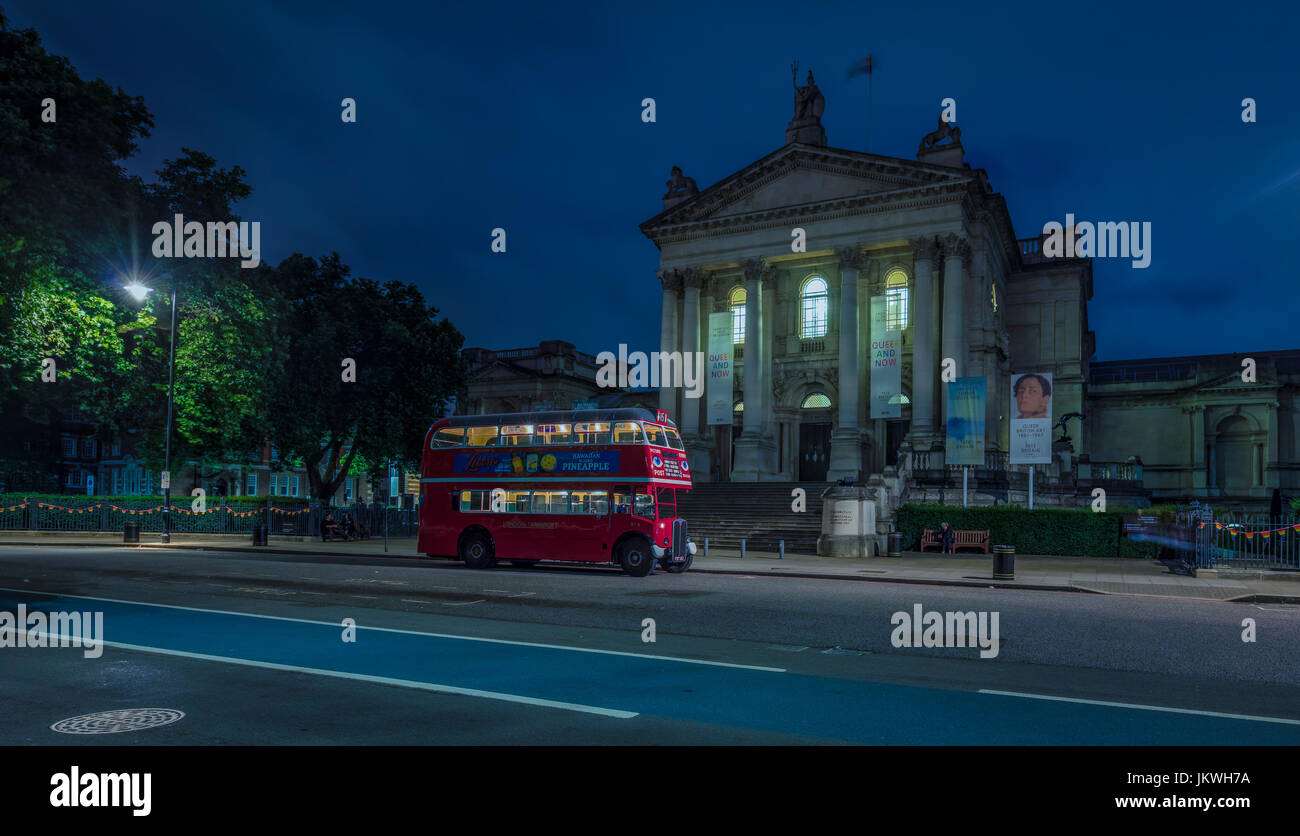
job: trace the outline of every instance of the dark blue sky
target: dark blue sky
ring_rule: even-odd
[[[3,2],[12,26],[37,28],[49,50],[68,57],[84,77],[100,77],[146,99],[157,126],[131,169],[146,175],[187,145],[244,168],[255,193],[237,208],[245,219],[262,221],[262,248],[273,263],[297,250],[314,256],[336,249],[359,275],[415,281],[473,345],[508,349],[560,337],[593,354],[627,341],[633,348],[657,348],[660,307],[656,250],[636,226],[657,213],[670,166],[680,164],[703,188],[779,147],[792,110],[789,62],[814,71],[827,102],[823,120],[831,146],[866,150],[866,78],[845,81],[845,69],[870,52],[876,54],[874,151],[913,159],[919,138],[935,126],[941,98],[955,97],[969,163],[988,170],[994,188],[1006,196],[1018,237],[1031,237],[1049,220],[1151,221],[1153,265],[1137,271],[1124,259],[1097,260],[1091,314],[1100,360],[1299,348],[1295,227],[1300,221],[1300,108],[1294,47],[1300,15],[1292,4],[1233,4],[1200,11],[1183,4],[914,3],[804,2],[534,4],[530,2],[409,3]],[[341,123],[339,101],[347,95],[358,100],[358,123]],[[490,229],[507,228],[509,253],[490,253]],[[642,124],[640,102],[647,95],[658,100],[658,123]],[[1249,95],[1258,102],[1258,123],[1242,124],[1240,101]]]

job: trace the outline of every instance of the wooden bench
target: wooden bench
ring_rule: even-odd
[[[963,548],[978,548],[985,554],[990,554],[990,530],[954,530],[954,551]],[[940,529],[924,529],[920,544],[920,551],[925,552],[931,547],[936,551],[941,551]]]

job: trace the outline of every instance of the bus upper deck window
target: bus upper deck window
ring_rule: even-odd
[[[657,425],[646,423],[644,427],[648,443],[657,446],[667,446],[665,438],[664,429]]]
[[[574,444],[609,444],[611,439],[609,422],[581,422],[573,424]]]
[[[615,444],[633,444],[642,443],[643,439],[641,425],[637,422],[615,422],[613,430],[613,439]]]
[[[546,445],[567,445],[573,443],[570,424],[541,424],[536,426],[536,436],[539,443]]]
[[[434,435],[431,447],[454,447],[463,446],[465,442],[465,428],[461,427],[442,427]]]
[[[669,428],[665,428],[665,432],[669,446],[674,449],[679,450],[683,450],[684,446],[677,431]]]
[[[466,427],[469,446],[474,447],[483,447],[496,446],[498,435],[498,429],[495,425],[490,427]]]
[[[505,425],[501,427],[499,445],[504,446],[527,446],[533,444],[533,425]]]

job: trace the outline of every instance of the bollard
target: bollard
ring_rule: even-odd
[[[124,526],[123,543],[139,543],[140,524],[135,522],[126,522]]]
[[[899,532],[890,532],[888,536],[887,556],[891,558],[902,558],[902,534]]]
[[[785,549],[784,540],[779,540],[779,559],[784,559],[784,555]]]
[[[743,538],[740,543],[741,559],[745,558],[746,546],[746,542]]]
[[[704,556],[707,557],[709,552],[709,539],[706,537],[704,540]]]
[[[255,546],[267,546],[267,525],[254,525],[252,532],[252,544]]]
[[[1007,545],[999,545],[993,547],[993,578],[1003,580],[1014,579],[1014,560],[1015,550],[1013,546]]]

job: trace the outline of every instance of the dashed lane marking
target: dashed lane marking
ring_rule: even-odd
[[[787,673],[786,669],[781,668],[652,654],[648,654],[575,646],[461,635],[437,633],[381,627],[358,626],[363,629],[403,634],[499,644],[546,648],[567,651],[670,661],[700,665],[780,673]],[[206,613],[321,625],[336,628],[336,622],[245,612],[192,607],[179,605],[53,592],[42,590],[0,587],[0,591],[13,593],[46,595],[92,601],[103,601],[138,606]]]

